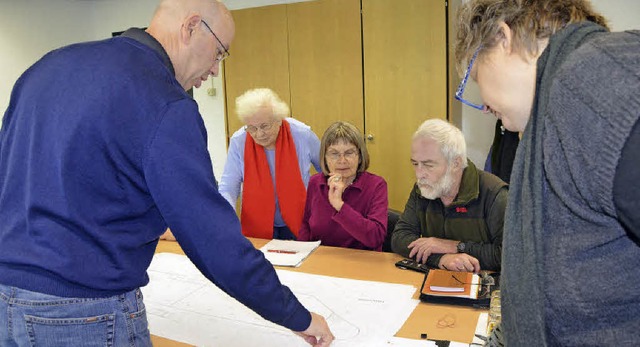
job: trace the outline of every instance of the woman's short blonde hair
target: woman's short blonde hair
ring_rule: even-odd
[[[370,159],[362,133],[353,125],[347,122],[339,121],[330,125],[324,133],[322,137],[320,151],[320,162],[323,173],[326,175],[330,174],[325,158],[328,147],[341,142],[352,144],[357,148],[359,156],[358,173],[366,171],[369,167]]]
[[[584,21],[591,21],[607,28],[606,20],[602,15],[594,11],[588,0],[472,0],[461,6],[458,12],[457,38],[455,48],[456,64],[459,72],[464,72],[472,56],[481,47],[479,54],[494,47],[504,35],[499,25],[502,21],[507,24],[512,32],[512,42],[517,52],[524,56],[536,56],[538,52],[538,46],[539,40],[545,39],[572,23]]]
[[[289,116],[290,110],[287,104],[279,98],[277,94],[270,89],[266,88],[257,88],[248,90],[240,96],[236,98],[236,113],[239,119],[244,123],[262,108],[267,107],[271,109],[273,117],[276,119],[283,119]]]

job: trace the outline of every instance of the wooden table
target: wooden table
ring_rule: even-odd
[[[282,267],[287,270],[343,278],[413,285],[419,289],[423,278],[422,274],[413,271],[397,269],[394,263],[403,258],[395,254],[325,246],[320,246],[298,268]],[[471,343],[479,314],[486,311],[471,308],[443,305],[429,304],[420,302],[395,336],[416,339],[420,339],[421,334],[427,333],[429,339],[448,340]],[[185,254],[176,241],[160,241],[155,252],[167,252],[179,254]],[[152,335],[152,345],[162,347],[191,346]],[[261,247],[270,240],[249,238],[256,248]],[[414,298],[418,298],[420,290],[416,290]]]

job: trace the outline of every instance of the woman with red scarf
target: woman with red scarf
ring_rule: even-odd
[[[230,143],[226,164],[220,182],[219,191],[234,208],[241,193],[241,214],[242,232],[246,236],[270,239],[296,239],[302,220],[306,197],[306,188],[310,175],[309,170],[311,164],[320,172],[319,153],[320,141],[308,125],[289,117],[289,107],[272,90],[265,88],[248,90],[236,99],[236,111],[239,119],[246,125],[233,134]]]

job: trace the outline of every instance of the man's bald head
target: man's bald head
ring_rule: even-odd
[[[200,14],[210,19],[224,12],[229,13],[225,6],[219,1],[213,0],[162,0],[156,10],[153,17],[152,22],[160,21],[164,24],[174,23],[178,23],[184,18],[190,14],[195,13]]]
[[[235,33],[235,28],[233,20],[229,11],[221,2],[214,0],[163,0],[159,5],[148,28],[147,32],[159,41],[169,56],[176,72],[176,77],[184,89],[188,89],[194,86],[198,87],[211,74],[218,75],[219,62],[215,60],[216,55],[229,49]]]

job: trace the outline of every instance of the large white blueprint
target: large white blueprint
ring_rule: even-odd
[[[150,282],[143,290],[151,334],[199,346],[310,346],[290,331],[265,320],[223,292],[208,281],[185,256],[167,253],[157,253],[149,269]],[[277,270],[280,280],[291,289],[307,308],[324,316],[327,320],[336,338],[332,346],[392,346],[415,345],[416,340],[404,341],[393,337],[420,301],[411,298],[416,290],[413,286],[345,279],[281,270]]]

